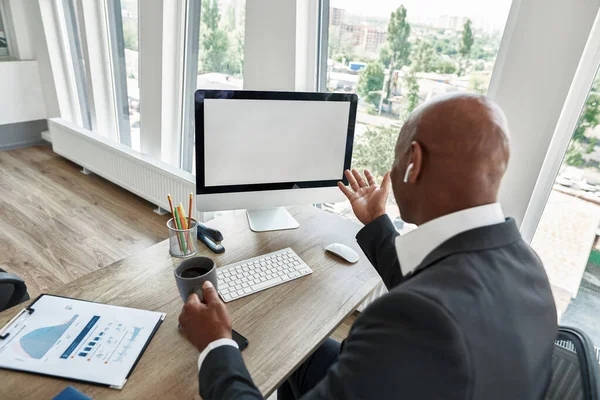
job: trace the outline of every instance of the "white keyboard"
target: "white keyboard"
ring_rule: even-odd
[[[218,291],[224,302],[229,302],[255,293],[263,290],[301,277],[312,273],[312,271],[291,248],[286,248],[281,250],[239,262],[217,269],[218,281]]]

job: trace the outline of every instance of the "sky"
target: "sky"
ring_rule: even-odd
[[[404,5],[407,10],[409,20],[413,17],[421,18],[432,17],[436,18],[442,15],[459,16],[463,16],[471,18],[474,23],[478,22],[482,19],[489,24],[504,26],[507,18],[511,3],[511,0],[330,0],[331,7],[342,8],[353,14],[366,16],[389,17],[390,13],[401,5]]]

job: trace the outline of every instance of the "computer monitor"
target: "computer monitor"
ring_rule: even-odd
[[[198,211],[246,209],[251,230],[260,231],[298,228],[298,223],[282,206],[342,201],[344,197],[336,185],[339,180],[347,184],[343,171],[350,168],[357,108],[356,94],[260,91],[199,90],[195,92],[196,202]]]

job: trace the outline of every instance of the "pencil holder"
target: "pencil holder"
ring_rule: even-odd
[[[197,221],[191,218],[191,227],[188,229],[179,229],[172,218],[166,223],[169,230],[169,251],[172,256],[180,258],[183,258],[195,255],[198,251],[197,228]]]

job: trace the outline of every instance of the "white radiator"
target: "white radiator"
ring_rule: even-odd
[[[189,199],[189,193],[195,193],[195,178],[192,174],[137,152],[126,146],[111,141],[86,129],[78,127],[60,118],[52,118],[49,122],[53,151],[96,174],[164,209],[169,210],[167,194],[172,194],[174,204],[182,203],[187,206]]]

